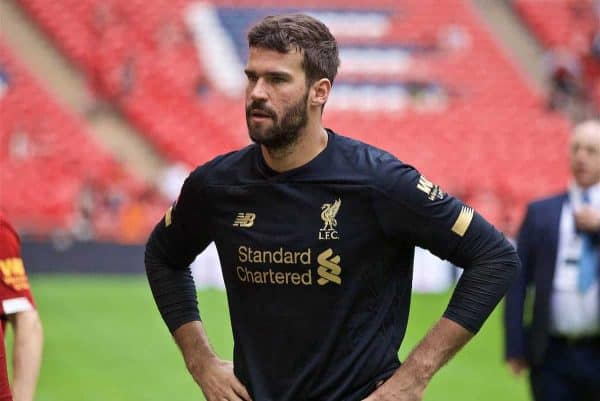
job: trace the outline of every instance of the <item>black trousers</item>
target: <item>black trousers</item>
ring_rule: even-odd
[[[532,368],[530,374],[530,381],[535,401],[600,401],[600,335],[599,337],[573,340],[557,337],[551,337],[543,363]]]

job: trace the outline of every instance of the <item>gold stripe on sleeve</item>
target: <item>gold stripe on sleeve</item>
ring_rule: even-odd
[[[473,218],[474,214],[474,210],[469,207],[463,206],[460,213],[455,222],[452,228],[453,232],[462,237],[466,232]]]
[[[168,227],[171,225],[172,221],[172,211],[173,207],[171,205],[167,211],[165,215],[165,226]]]

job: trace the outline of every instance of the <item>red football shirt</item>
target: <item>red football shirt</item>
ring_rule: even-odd
[[[3,339],[4,335],[4,326],[8,315],[14,313],[30,310],[35,306],[20,254],[20,242],[16,233],[7,221],[0,214],[0,317],[2,321],[0,329],[0,401],[12,401],[7,371],[5,348]]]
[[[0,214],[0,317],[4,324],[8,315],[33,309],[35,305],[21,256],[20,249],[20,241],[15,231],[9,223]]]

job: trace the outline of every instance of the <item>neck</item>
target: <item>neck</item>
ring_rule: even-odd
[[[261,149],[265,162],[270,168],[279,173],[291,170],[299,167],[309,162],[325,149],[328,140],[328,136],[320,121],[314,124],[308,123],[299,134],[298,138],[295,142],[284,148],[278,149],[272,149],[261,145]]]

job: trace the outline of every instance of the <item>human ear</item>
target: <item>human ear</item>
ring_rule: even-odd
[[[311,90],[311,95],[310,102],[312,106],[322,107],[327,101],[331,90],[331,83],[328,78],[323,78],[313,83]]]

